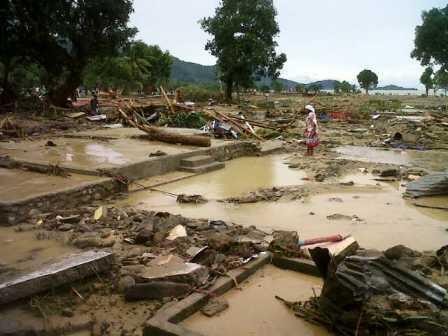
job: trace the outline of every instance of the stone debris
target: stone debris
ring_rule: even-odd
[[[224,311],[229,308],[229,304],[227,300],[219,299],[212,299],[201,309],[201,313],[206,316],[208,317],[212,317]]]
[[[435,253],[431,252],[420,253],[403,246],[396,246],[382,253],[372,250],[357,249],[339,258],[318,258],[314,259],[322,274],[325,282],[320,296],[314,297],[305,302],[294,303],[283,300],[301,318],[320,324],[340,335],[417,335],[421,336],[440,335],[448,335],[448,277],[443,270],[448,260],[440,260],[441,255],[446,257],[448,248],[444,247]]]
[[[190,195],[180,194],[182,195],[178,195],[176,201],[179,203],[187,204],[191,203],[196,204],[203,204],[208,202],[209,201],[202,196],[200,195]]]
[[[186,237],[187,237],[187,232],[184,226],[180,225],[177,225],[176,227],[171,230],[166,238],[167,240],[172,241],[176,240],[177,238]]]
[[[186,263],[180,258],[173,255],[163,256],[156,258],[149,263],[147,267],[143,268],[141,272],[136,275],[138,282],[169,281],[186,283],[198,285],[202,285],[207,281],[209,273],[207,268],[201,265],[193,263]]]

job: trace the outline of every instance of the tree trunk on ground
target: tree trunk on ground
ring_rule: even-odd
[[[367,87],[365,90],[366,91],[366,95],[369,95],[369,91]]]
[[[426,92],[426,96],[429,96],[429,88],[427,87],[425,87]]]
[[[190,135],[182,134],[178,132],[155,127],[138,127],[147,133],[149,139],[174,144],[179,144],[195,146],[204,147],[211,147],[211,141],[210,137],[206,136],[194,135]]]
[[[167,143],[189,145],[203,147],[211,147],[211,141],[210,137],[206,136],[194,135],[188,135],[177,132],[173,130],[169,130],[161,128],[150,126],[146,124],[140,124],[135,121],[125,112],[121,109],[118,110],[124,118],[133,126],[143,131],[149,135],[145,136],[150,140],[155,140]]]

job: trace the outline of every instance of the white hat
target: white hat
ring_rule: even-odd
[[[313,106],[311,105],[307,105],[306,104],[305,109],[314,113],[315,113],[315,110]]]

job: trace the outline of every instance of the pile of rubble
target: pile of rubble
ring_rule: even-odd
[[[324,279],[324,284],[321,295],[312,298],[306,302],[286,303],[299,316],[311,322],[323,325],[340,335],[448,335],[448,276],[444,273],[448,263],[448,247],[444,247],[436,252],[421,253],[400,245],[382,252],[360,249],[340,261],[326,258],[313,258]]]

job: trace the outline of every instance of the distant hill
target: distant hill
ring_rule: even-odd
[[[194,63],[190,62],[186,62],[179,59],[175,57],[172,57],[173,62],[171,70],[171,75],[170,79],[174,81],[179,81],[191,83],[202,84],[212,84],[217,82],[216,73],[216,66],[207,66]]]
[[[175,57],[172,57],[173,62],[171,70],[171,74],[170,79],[173,81],[178,81],[190,83],[195,84],[215,84],[218,82],[216,74],[216,66],[207,66],[195,63],[183,61]],[[278,80],[283,84],[285,88],[293,88],[299,83],[290,80],[279,78]],[[257,82],[258,85],[266,85],[270,86],[273,80],[269,78],[264,78]]]
[[[336,80],[328,79],[329,80],[324,80],[313,82],[305,85],[309,86],[317,84],[320,85],[321,89],[324,90],[333,90],[335,86]]]
[[[394,85],[387,85],[382,87],[378,87],[374,90],[391,90],[389,91],[398,90],[404,90],[411,91],[409,90],[415,91],[419,90],[415,88],[405,88],[400,86]]]

